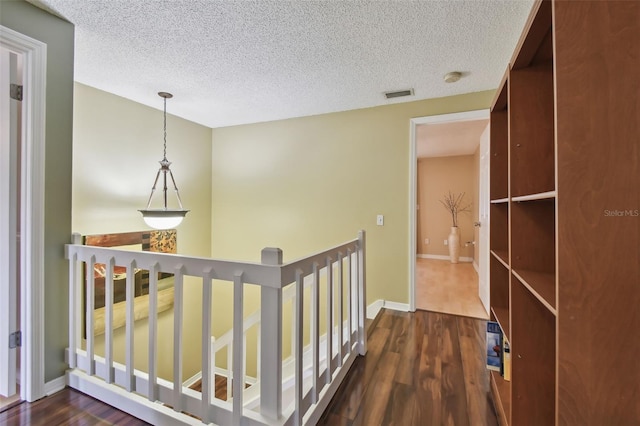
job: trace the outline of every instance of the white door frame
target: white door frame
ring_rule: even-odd
[[[33,401],[44,396],[44,228],[45,127],[46,77],[47,44],[0,25],[0,46],[21,56],[23,65],[22,80],[24,88],[22,106],[21,180],[20,245],[20,325],[23,336],[20,358],[20,395],[22,400]]]
[[[483,109],[470,111],[415,118],[410,120],[410,138],[409,142],[410,146],[409,183],[409,297],[409,310],[414,313],[415,309],[416,259],[417,241],[417,217],[416,213],[417,209],[417,150],[416,129],[418,125],[427,124],[443,123],[484,119],[489,119],[490,115],[490,109]]]

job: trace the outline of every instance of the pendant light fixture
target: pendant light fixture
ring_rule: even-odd
[[[180,195],[170,168],[171,162],[166,159],[166,138],[167,134],[166,127],[166,105],[167,99],[172,98],[172,94],[165,92],[159,92],[158,95],[164,99],[164,148],[163,159],[159,162],[161,166],[156,175],[146,209],[138,210],[142,213],[145,223],[149,226],[156,229],[166,229],[173,228],[179,225],[189,210],[185,210],[182,205]],[[158,181],[162,173],[163,185],[163,207],[159,209],[151,209],[151,205]],[[179,209],[172,209],[168,208],[167,198],[167,173],[169,176],[174,188],[178,203]]]

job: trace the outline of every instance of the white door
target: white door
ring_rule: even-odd
[[[479,239],[478,243],[479,267],[479,296],[488,314],[490,309],[489,266],[489,204],[489,164],[490,154],[489,131],[489,126],[488,124],[481,136],[480,142],[479,193]]]

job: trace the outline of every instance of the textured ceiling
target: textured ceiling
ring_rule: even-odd
[[[480,137],[488,124],[488,119],[482,119],[480,120],[459,121],[453,122],[417,125],[416,130],[416,149],[418,158],[466,155],[473,155],[480,142]]]
[[[301,1],[109,0],[28,0],[34,4],[68,20],[76,25],[75,81],[160,109],[163,105],[157,91],[169,91],[175,96],[168,104],[168,112],[212,128],[310,115],[480,91],[497,87],[517,42],[533,0],[377,1]],[[386,101],[383,92],[414,88],[414,96]],[[443,76],[453,70],[464,72],[464,78],[455,84],[444,83]]]

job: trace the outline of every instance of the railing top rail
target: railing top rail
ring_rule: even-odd
[[[95,263],[107,263],[109,259],[114,258],[116,265],[127,266],[134,261],[137,268],[149,269],[157,263],[160,267],[159,272],[175,273],[179,269],[185,275],[233,281],[236,276],[240,274],[244,283],[255,284],[270,287],[281,288],[280,266],[265,265],[257,263],[232,261],[180,255],[176,254],[152,252],[120,250],[102,247],[71,244],[66,244],[66,259],[71,259],[73,255],[77,255],[77,260],[87,262],[95,255]]]
[[[65,244],[66,259],[72,259],[75,255],[78,261],[89,262],[94,258],[94,263],[107,263],[113,258],[116,265],[125,266],[135,263],[135,267],[143,269],[150,269],[157,264],[160,272],[174,273],[180,269],[184,275],[231,281],[240,274],[244,283],[254,284],[274,288],[281,288],[293,282],[298,271],[305,275],[312,273],[314,263],[323,268],[329,258],[333,262],[337,261],[339,256],[345,257],[359,249],[360,240],[356,238],[328,249],[279,265],[225,260],[156,252],[123,250],[106,247],[90,246],[79,244]]]

